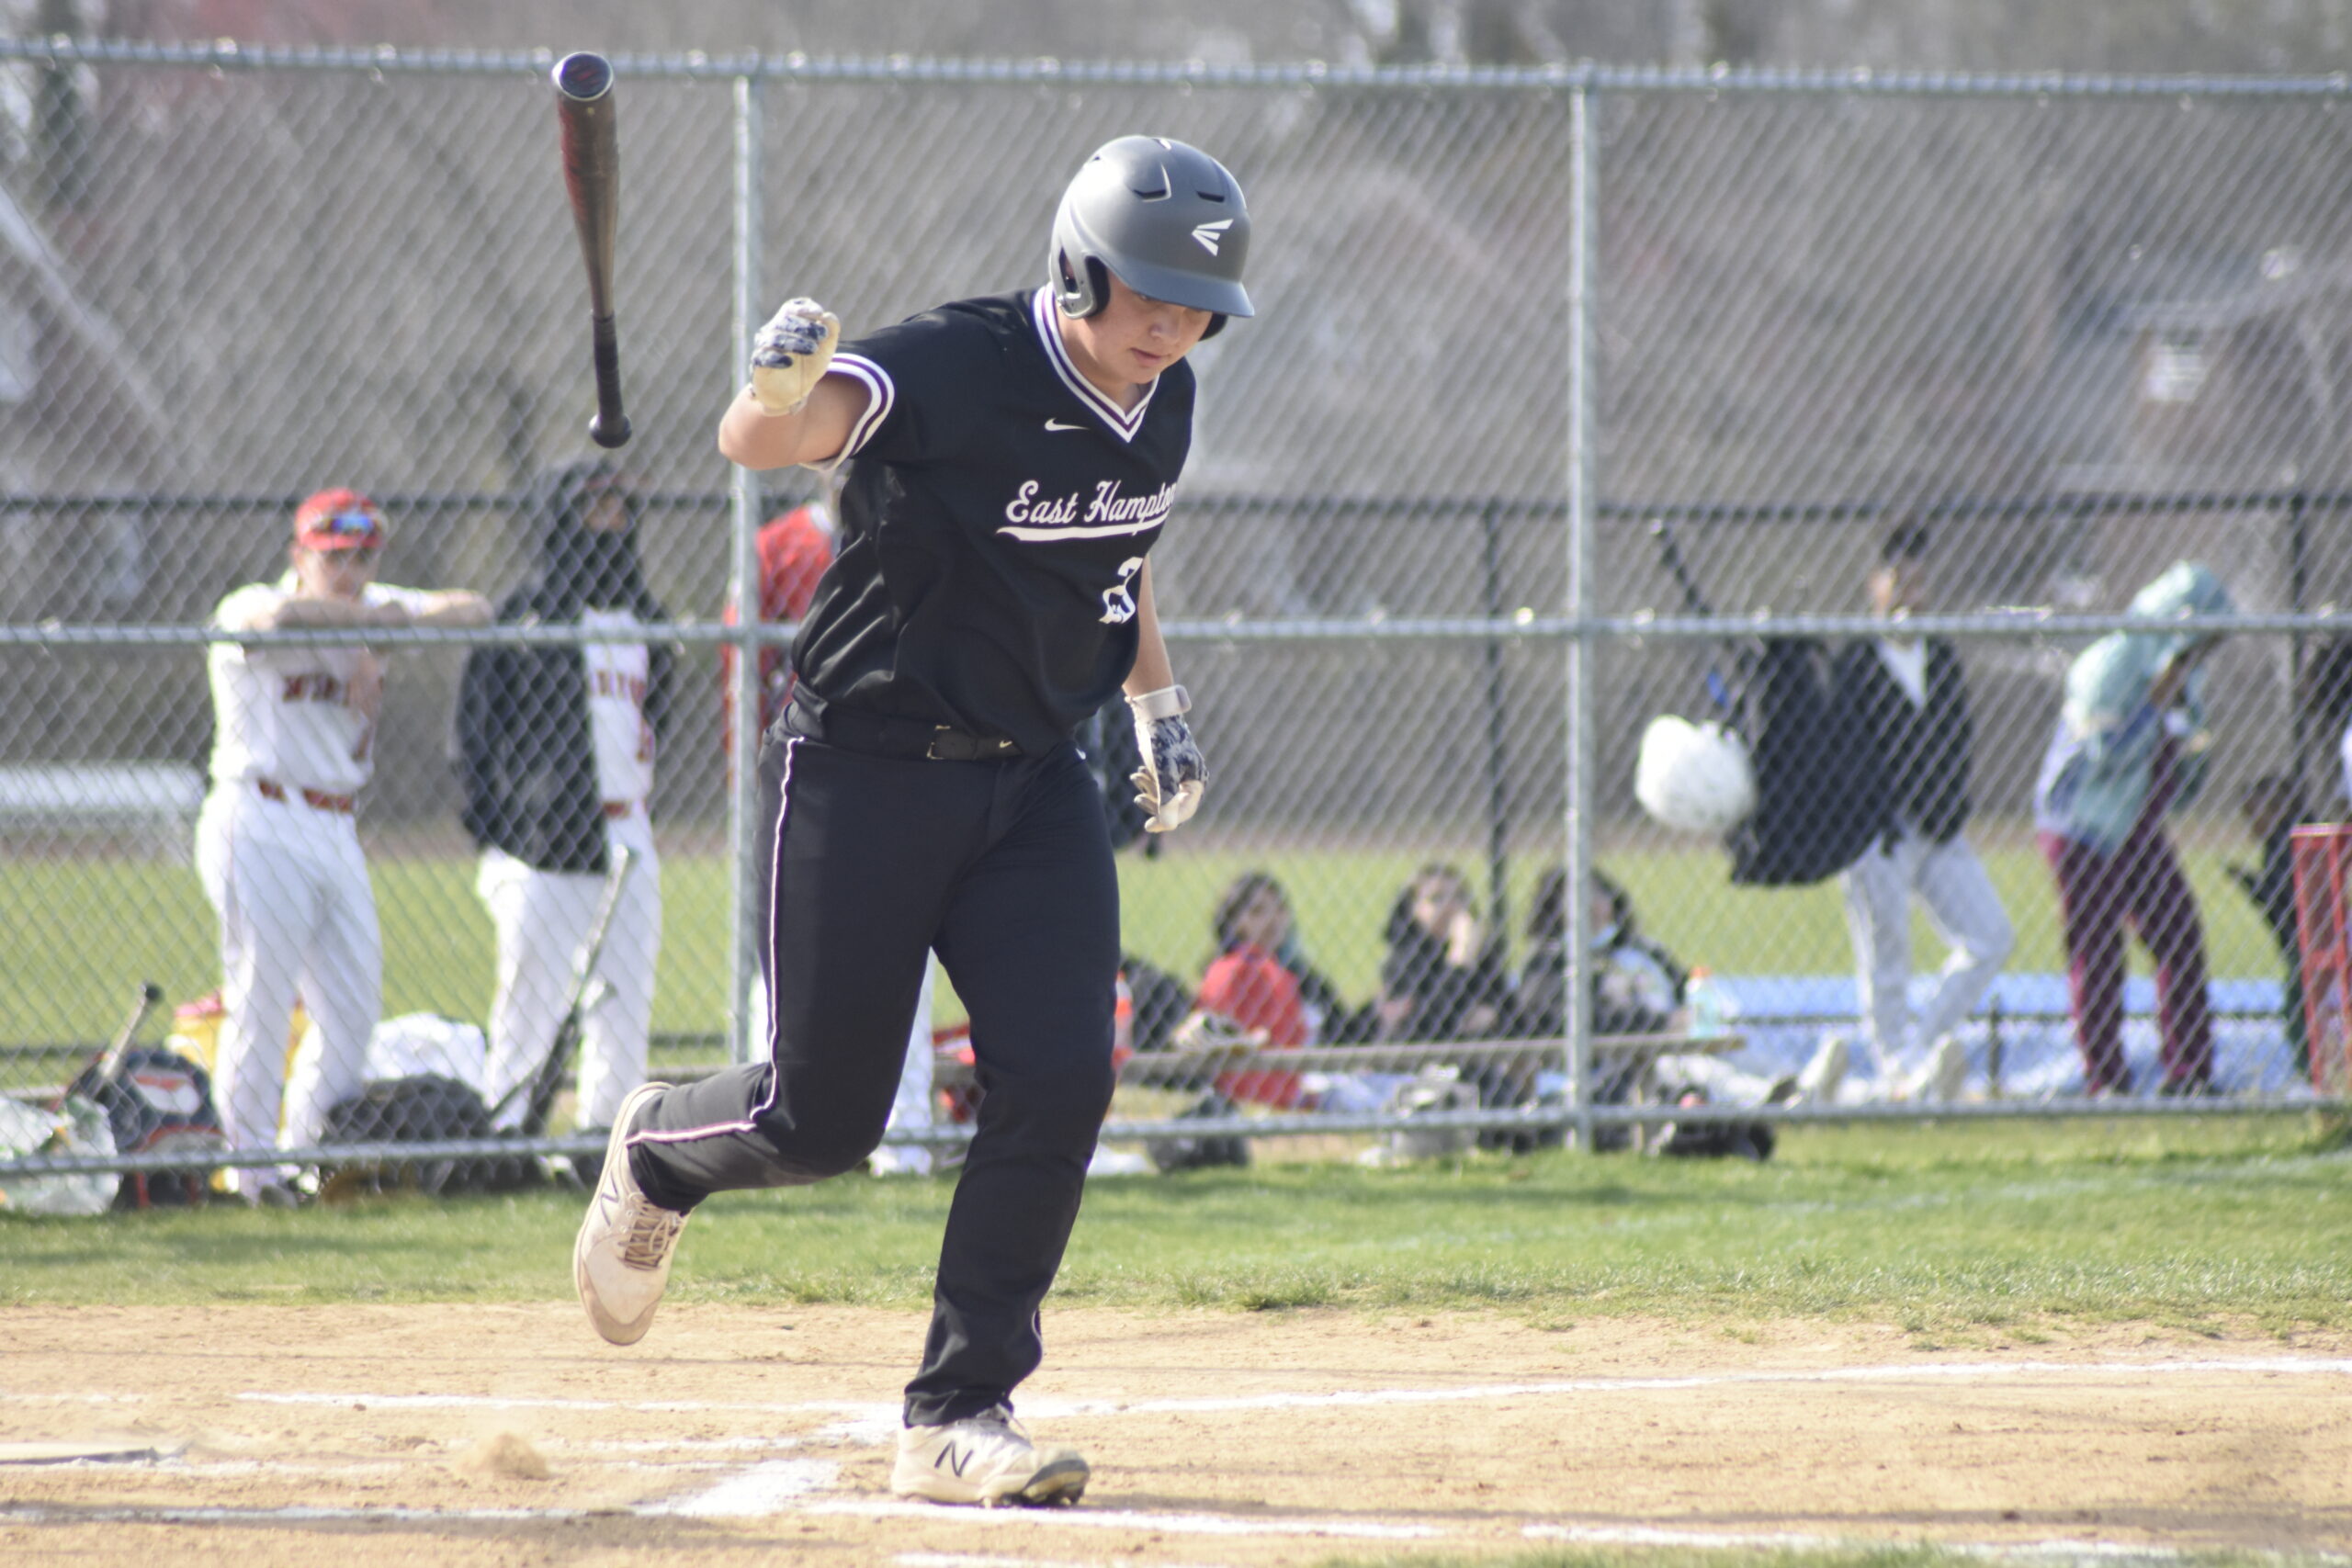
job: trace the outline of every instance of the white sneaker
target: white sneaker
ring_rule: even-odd
[[[1938,1041],[1922,1068],[1911,1081],[1909,1098],[1915,1100],[1950,1103],[1959,1100],[1966,1080],[1968,1065],[1965,1050],[1955,1037],[1946,1035]]]
[[[1843,1035],[1832,1034],[1826,1037],[1798,1077],[1798,1087],[1803,1101],[1809,1104],[1834,1104],[1849,1064],[1850,1049]]]
[[[677,1239],[688,1216],[650,1202],[630,1173],[626,1137],[640,1108],[670,1085],[650,1081],[629,1093],[617,1111],[598,1182],[574,1244],[575,1289],[595,1329],[608,1343],[632,1345],[646,1334],[664,1292]]]
[[[1004,1407],[1001,1406],[944,1426],[904,1427],[900,1432],[890,1489],[898,1495],[956,1504],[1044,1506],[1078,1502],[1091,1474],[1085,1460],[1072,1448],[1038,1449]]]

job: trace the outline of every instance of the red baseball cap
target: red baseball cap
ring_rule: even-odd
[[[294,535],[297,544],[316,550],[335,550],[354,548],[378,548],[382,546],[387,530],[383,514],[376,503],[360,492],[345,487],[320,491],[304,499],[294,514]]]

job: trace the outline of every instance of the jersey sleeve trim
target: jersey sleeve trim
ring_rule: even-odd
[[[896,400],[895,384],[884,367],[863,355],[848,353],[836,354],[828,367],[827,374],[842,374],[860,381],[869,392],[866,407],[854,423],[835,461],[856,456],[889,416]]]

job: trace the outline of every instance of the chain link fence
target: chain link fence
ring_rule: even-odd
[[[141,979],[191,1005],[222,984],[224,923],[198,865],[225,596],[282,574],[295,502],[326,485],[373,495],[388,520],[381,581],[505,605],[499,626],[371,633],[383,681],[355,818],[380,931],[382,1010],[500,1030],[499,883],[468,817],[469,671],[564,648],[645,716],[643,911],[624,919],[650,1000],[616,977],[597,1007],[641,1014],[656,1075],[696,1071],[748,1050],[754,782],[730,762],[720,649],[788,632],[720,626],[760,526],[814,496],[814,476],[733,474],[711,446],[750,327],[786,293],[818,294],[857,333],[951,298],[1033,285],[1058,189],[1093,145],[1140,128],[1211,149],[1250,192],[1257,318],[1204,345],[1194,454],[1155,575],[1216,783],[1201,818],[1121,855],[1134,1057],[1111,1136],[1149,1134],[1163,1162],[1236,1155],[1235,1132],[1375,1135],[1372,1155],[1670,1118],[1684,1097],[1776,1118],[2011,1113],[2127,1085],[2104,1111],[2182,1110],[2158,1082],[2267,1106],[2312,1091],[2292,989],[2278,825],[2336,814],[2351,537],[2352,210],[2340,199],[2352,91],[2331,81],[1869,80],[1706,73],[1270,70],[786,60],[621,60],[618,321],[635,439],[616,461],[643,591],[635,635],[531,609],[564,549],[556,480],[589,454],[584,291],[558,171],[546,59],[28,44],[0,47],[0,909],[11,934],[0,1009],[0,1088],[38,1099],[109,1035]],[[2119,615],[2176,560],[2204,562],[2227,598],[2194,606],[2231,631],[2195,677],[2196,721],[2099,786],[2181,797],[2079,864],[2043,836],[2100,837],[2037,780],[2106,733],[2062,717],[2069,672],[2104,634],[2097,667],[2156,676],[2159,632]],[[1637,750],[1657,715],[1745,722],[1769,807],[1807,841],[1871,820],[1802,886],[1737,886],[1714,834],[1667,827],[1635,802]],[[1755,733],[1770,688],[1846,650],[1816,728]],[[943,987],[936,1130],[892,1135],[952,1145],[970,1100]],[[2119,919],[2169,960],[2109,998]],[[1961,672],[1973,725],[1956,752],[1924,671]],[[500,767],[553,769],[552,719],[493,743]],[[324,633],[246,633],[247,659],[321,659]],[[1934,659],[1872,619],[1874,592],[1905,601]],[[1237,1066],[1255,1031],[1311,1055]],[[1965,822],[1917,792],[1965,772]],[[472,1036],[439,1058],[479,1078],[484,1044]],[[1866,773],[1895,795],[1839,795]]]

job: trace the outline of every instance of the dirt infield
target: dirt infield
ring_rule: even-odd
[[[1088,1450],[1097,1473],[1082,1506],[1047,1514],[933,1508],[888,1497],[886,1446],[922,1325],[910,1315],[844,1309],[676,1307],[639,1348],[605,1348],[565,1306],[0,1310],[0,1458],[44,1458],[28,1445],[94,1441],[151,1457],[0,1465],[0,1562],[366,1568],[414,1562],[492,1564],[792,1562],[937,1568],[1001,1563],[1262,1564],[1391,1551],[1501,1551],[1566,1540],[1830,1539],[2352,1551],[2352,1344],[2109,1331],[2054,1341],[1925,1351],[1897,1329],[1794,1325],[1759,1334],[1606,1320],[1551,1331],[1489,1315],[1374,1318],[1339,1313],[1147,1316],[1070,1310],[1049,1316],[1050,1358],[1022,1403],[1032,1427]]]

